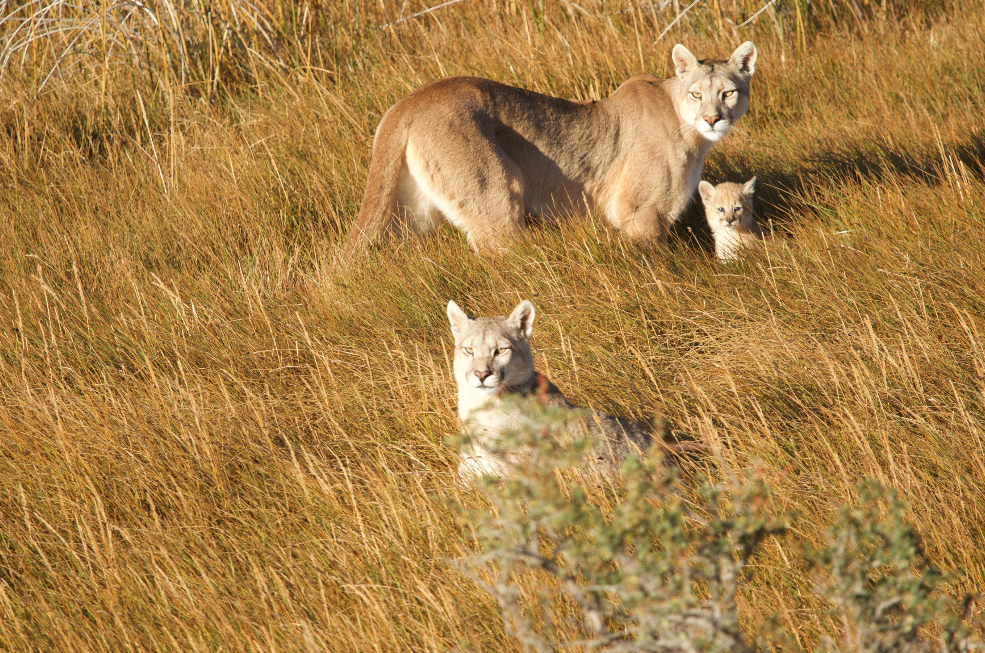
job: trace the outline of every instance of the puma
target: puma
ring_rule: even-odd
[[[764,233],[756,221],[753,209],[753,197],[756,181],[755,176],[744,184],[727,182],[715,185],[703,180],[699,183],[698,191],[704,205],[707,220],[715,241],[716,257],[723,262],[731,262],[740,258],[742,250],[757,247],[764,238]]]
[[[525,409],[536,403],[549,408],[575,409],[559,388],[535,370],[530,342],[535,314],[534,304],[524,299],[509,317],[469,317],[453,300],[448,303],[447,312],[455,342],[453,370],[458,390],[458,411],[463,427],[473,440],[462,450],[458,474],[460,482],[465,486],[483,474],[500,477],[511,475],[511,458],[524,453],[515,451],[503,457],[496,454],[502,434],[525,425]],[[570,421],[563,429],[568,437],[578,438],[588,436],[597,441],[595,449],[587,455],[589,465],[610,471],[618,469],[621,462],[629,455],[645,456],[653,440],[648,428],[629,420],[592,411],[583,411],[583,418]]]
[[[432,232],[446,220],[465,233],[471,246],[479,252],[502,250],[510,238],[525,227],[527,214],[560,215],[573,212],[598,211],[630,241],[666,243],[670,228],[688,204],[699,181],[707,153],[747,111],[757,53],[753,42],[744,42],[727,61],[698,59],[680,43],[671,52],[677,75],[666,80],[649,75],[633,76],[602,101],[574,101],[552,97],[476,77],[453,77],[435,81],[410,94],[388,110],[377,129],[362,205],[345,247],[349,256],[389,233],[404,237]]]

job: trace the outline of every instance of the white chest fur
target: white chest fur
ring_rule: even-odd
[[[504,432],[520,428],[523,422],[518,415],[513,415],[505,409],[501,397],[477,393],[470,387],[463,388],[459,388],[459,415],[463,430],[470,438],[470,443],[463,448],[458,473],[460,483],[467,484],[475,477],[485,474],[501,477],[509,474],[509,462],[492,451],[500,448],[496,446],[498,439]]]

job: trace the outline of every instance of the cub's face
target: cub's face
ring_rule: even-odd
[[[447,311],[455,341],[454,370],[460,393],[464,390],[483,395],[493,396],[507,388],[521,386],[530,380],[534,374],[533,358],[529,343],[535,311],[531,301],[522,301],[509,317],[493,317],[469,318],[453,300],[449,302]]]
[[[683,45],[675,45],[672,56],[681,85],[680,111],[683,120],[694,128],[701,136],[712,142],[719,141],[744,114],[750,106],[749,83],[755,69],[756,49],[752,42],[746,42],[739,46],[728,61],[706,60],[699,61]]]
[[[701,181],[698,188],[705,210],[709,226],[713,232],[719,232],[725,230],[732,230],[744,227],[748,228],[755,220],[753,212],[753,195],[755,187],[756,176],[744,184],[740,184],[728,182],[719,184],[715,186],[706,181]]]

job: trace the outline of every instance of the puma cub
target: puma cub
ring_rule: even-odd
[[[737,260],[743,249],[757,246],[764,237],[763,231],[755,220],[753,209],[753,196],[756,180],[755,176],[744,184],[726,182],[715,186],[703,180],[699,183],[698,190],[704,205],[707,221],[714,237],[717,258],[725,262]]]
[[[510,461],[496,457],[490,450],[496,438],[506,431],[517,429],[523,425],[523,402],[541,402],[549,407],[573,408],[559,388],[535,371],[530,341],[535,312],[532,302],[524,299],[509,316],[469,318],[453,300],[448,303],[447,312],[455,340],[454,373],[458,388],[458,410],[463,427],[472,437],[472,443],[463,449],[458,474],[461,482],[466,483],[483,474],[502,477],[510,474]],[[604,468],[616,468],[630,454],[646,455],[651,443],[651,434],[638,424],[625,419],[594,413],[581,420],[570,422],[565,429],[574,439],[588,435],[599,441],[591,456]]]
[[[688,204],[699,181],[707,153],[747,111],[757,52],[753,42],[745,42],[726,60],[698,59],[680,43],[671,52],[677,76],[665,80],[651,75],[633,76],[602,101],[573,101],[557,98],[475,77],[452,77],[434,81],[405,97],[386,112],[377,129],[362,204],[345,246],[349,256],[389,232],[404,236],[427,234],[447,221],[467,234],[468,243],[478,251],[503,249],[508,238],[526,226],[526,214],[564,214],[598,210],[630,240],[666,242],[670,228]]]

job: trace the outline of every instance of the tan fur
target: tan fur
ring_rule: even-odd
[[[706,181],[701,181],[698,189],[715,242],[717,258],[724,262],[735,261],[740,255],[742,250],[758,246],[764,237],[763,231],[755,220],[753,208],[753,195],[755,187],[756,177],[743,184],[727,182],[714,186]]]
[[[378,127],[362,205],[345,247],[349,255],[389,232],[404,236],[431,232],[446,220],[465,232],[475,250],[501,250],[508,238],[526,225],[526,214],[558,215],[574,211],[601,210],[608,221],[633,241],[666,242],[669,229],[688,203],[699,180],[707,152],[739,120],[749,107],[749,83],[755,67],[756,47],[749,41],[738,47],[729,61],[699,61],[681,44],[672,50],[677,76],[668,80],[646,75],[630,78],[606,99],[596,102],[579,102],[556,98],[474,77],[453,77],[432,82],[406,97],[388,111]]]
[[[489,451],[496,448],[494,441],[506,431],[519,429],[525,422],[524,407],[527,402],[538,402],[548,407],[573,408],[559,388],[535,371],[530,342],[535,311],[532,303],[524,299],[509,317],[489,317],[469,318],[453,300],[448,303],[447,311],[455,341],[454,370],[458,388],[458,410],[463,427],[472,437],[471,444],[463,449],[458,473],[460,481],[467,484],[476,476],[483,474],[501,477],[510,474],[510,458],[503,460]],[[566,436],[574,438],[589,436],[600,442],[588,461],[607,470],[613,469],[630,454],[646,455],[652,437],[643,427],[628,420],[594,412],[584,419],[565,426]]]

